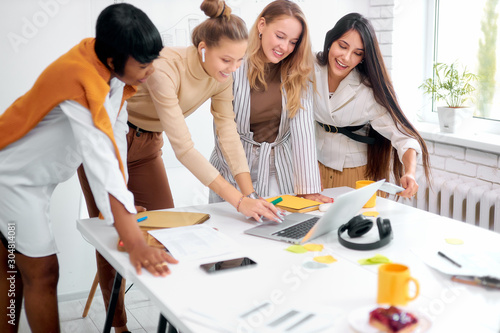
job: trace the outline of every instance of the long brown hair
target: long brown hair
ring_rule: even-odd
[[[276,0],[267,5],[259,15],[250,31],[249,42],[247,51],[249,64],[248,77],[251,89],[258,89],[261,87],[267,88],[264,76],[266,65],[266,57],[262,50],[257,26],[260,19],[264,18],[267,25],[286,16],[295,18],[302,24],[302,32],[293,52],[280,62],[281,78],[281,87],[285,89],[287,96],[287,104],[288,114],[290,118],[294,117],[297,111],[302,107],[300,99],[307,90],[310,82],[311,82],[310,75],[313,69],[313,55],[311,49],[311,45],[307,23],[304,14],[298,5],[288,0]]]
[[[231,9],[223,0],[204,0],[200,7],[209,18],[195,27],[192,33],[192,42],[195,47],[203,40],[208,47],[217,47],[222,38],[227,38],[232,41],[248,40],[248,31],[245,23],[241,18],[231,13]]]
[[[365,53],[364,60],[355,67],[360,74],[364,84],[372,88],[375,100],[387,110],[400,132],[418,141],[422,150],[422,161],[426,178],[430,180],[430,166],[428,150],[425,142],[418,132],[406,117],[399,104],[389,75],[384,62],[374,30],[369,20],[357,13],[350,13],[341,18],[326,35],[323,51],[317,54],[317,60],[320,65],[327,66],[329,49],[331,45],[348,31],[353,30],[357,31],[361,37],[364,45]],[[392,159],[392,168],[395,181],[399,184],[401,178],[404,173],[403,166],[398,157],[396,150],[392,146],[390,141],[370,127],[368,135],[375,138],[375,144],[368,145],[366,177],[374,180],[389,179]]]

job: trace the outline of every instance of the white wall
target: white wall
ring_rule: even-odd
[[[0,77],[0,114],[4,111],[13,101],[27,91],[44,68],[54,60],[84,38],[93,36],[95,21],[99,12],[114,1],[108,0],[24,0],[20,1],[5,1],[0,4]],[[77,179],[74,177],[56,189],[52,200],[51,217],[59,248],[60,271],[61,275],[58,292],[61,299],[86,296],[92,282],[95,271],[94,250],[81,236],[75,227],[75,221],[81,214],[85,215],[85,207],[81,208],[81,193]],[[199,7],[201,0],[153,0],[149,1],[126,1],[142,8],[151,18],[167,41],[176,44],[188,43],[189,39],[189,30],[196,21],[201,22],[205,18]],[[297,0],[303,9],[309,22],[314,50],[318,52],[322,47],[324,35],[343,14],[354,11],[369,15],[371,2],[375,2],[374,6],[384,6],[387,1],[356,0],[352,1],[336,0]],[[164,149],[164,158],[177,207],[205,203],[207,191],[175,158],[167,143]],[[208,158],[213,147],[212,123],[207,102],[200,110],[187,119],[196,147]],[[234,13],[240,15],[247,23],[248,29],[252,26],[254,19],[269,0],[227,0],[228,4],[234,8]]]
[[[88,2],[80,1],[23,1],[7,1],[1,4],[0,35],[0,76],[4,79],[0,80],[0,107],[1,113],[17,98],[29,89],[42,70],[52,61],[91,33],[90,14]],[[61,268],[61,274],[58,292],[64,300],[64,295],[77,293],[82,295],[89,290],[95,274],[95,262],[92,247],[85,242],[75,227],[75,222],[79,215],[80,195],[78,181],[74,178],[61,185],[55,191],[51,208],[51,218],[60,252],[59,256]]]

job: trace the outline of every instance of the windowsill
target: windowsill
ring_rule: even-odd
[[[473,131],[457,133],[448,133],[440,132],[439,125],[431,123],[420,122],[413,123],[421,135],[424,139],[440,143],[454,145],[478,150],[496,154],[500,154],[500,135],[477,131]]]

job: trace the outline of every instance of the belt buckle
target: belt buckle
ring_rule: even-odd
[[[336,134],[334,133],[338,133],[338,128],[336,126],[332,125],[326,125],[325,128],[326,132]],[[332,131],[333,127],[335,130],[336,131]]]

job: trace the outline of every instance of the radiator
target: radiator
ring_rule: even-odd
[[[449,179],[439,176],[432,179],[432,189],[427,182],[424,176],[418,178],[419,189],[416,197],[411,200],[404,200],[403,202],[414,207],[428,211],[439,215],[448,217],[478,226],[498,232],[500,232],[500,188],[492,189],[492,185],[480,183],[476,181],[465,181],[461,179]]]

